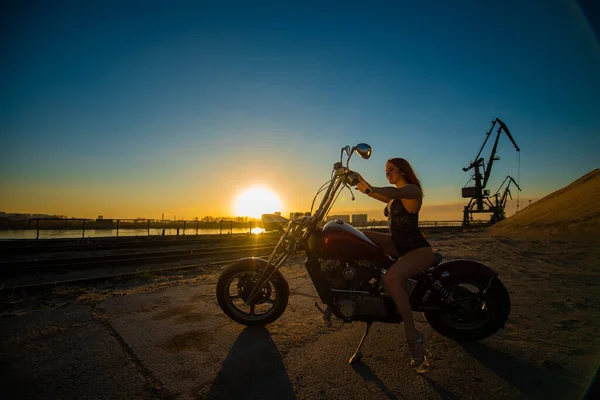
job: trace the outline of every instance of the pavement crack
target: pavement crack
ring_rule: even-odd
[[[156,378],[143,364],[134,353],[133,349],[129,346],[125,340],[110,323],[107,316],[97,310],[92,313],[92,319],[94,320],[107,329],[110,335],[114,338],[131,362],[135,367],[140,375],[146,382],[149,390],[158,398],[167,400],[176,399],[174,395],[170,394],[161,381]]]

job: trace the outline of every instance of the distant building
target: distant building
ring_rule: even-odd
[[[353,214],[352,217],[352,225],[357,226],[364,226],[367,224],[368,218],[367,214]]]
[[[272,214],[261,214],[261,220],[265,231],[283,231],[285,226],[289,220],[283,217],[282,217],[280,212],[276,212]]]
[[[331,215],[327,217],[327,222],[331,221],[340,220],[341,220],[347,223],[350,223],[350,216],[348,215]]]

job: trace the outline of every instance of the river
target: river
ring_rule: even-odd
[[[82,229],[76,230],[71,229],[59,230],[39,230],[39,239],[54,239],[77,238],[91,238],[125,236],[129,237],[140,236],[158,236],[163,234],[163,229],[152,228],[135,229],[126,228],[117,230],[115,229],[86,229],[84,233]],[[194,228],[178,229],[164,229],[164,236],[183,235],[190,235],[225,234],[234,233],[232,234],[249,233],[249,228],[234,228],[224,227],[221,231],[219,228],[207,229],[198,229]],[[34,228],[33,230],[0,230],[0,240],[25,239],[36,239],[37,232]],[[265,230],[261,228],[253,228],[251,233],[261,233]]]
[[[42,229],[39,230],[39,239],[54,239],[77,238],[92,238],[124,236],[130,237],[139,236],[158,236],[163,235],[163,228],[142,228],[138,229],[122,228],[117,231],[116,229],[81,229],[46,230]],[[224,226],[223,229],[215,228],[201,228],[197,229],[194,227],[184,229],[180,228],[164,229],[164,236],[183,235],[188,236],[192,235],[225,234],[238,234],[249,233],[249,228],[231,228]],[[36,239],[37,232],[34,228],[30,230],[0,230],[0,240],[27,239]],[[460,226],[461,221],[424,221],[419,224],[421,228],[440,226]],[[384,223],[373,226],[360,226],[360,229],[379,228],[385,227]],[[263,228],[256,227],[252,229],[251,233],[258,234],[265,232]]]

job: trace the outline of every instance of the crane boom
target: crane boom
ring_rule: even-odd
[[[506,202],[506,197],[508,194],[512,200],[512,196],[511,193],[509,189],[511,183],[515,183],[514,184],[520,192],[522,190],[521,189],[518,184],[511,176],[507,176],[503,182],[498,189],[494,196],[498,197],[502,188],[507,181],[508,179],[508,184],[505,189],[499,201],[499,203],[502,207],[504,209]]]
[[[488,163],[487,167],[485,169],[483,182],[482,184],[482,188],[485,188],[489,179],[491,173],[493,162],[498,159],[495,156],[500,136],[503,130],[505,132],[515,147],[518,153],[520,150],[510,132],[504,123],[497,118],[493,121],[492,130],[494,126],[497,122],[500,125],[497,131],[497,135],[494,144]]]
[[[474,159],[474,161],[472,161],[468,167],[462,169],[466,172],[474,167],[478,166],[483,162],[483,158],[480,158],[481,153],[483,150],[486,144],[493,129],[497,119],[493,121],[492,120],[492,125],[488,132],[486,132],[486,138],[483,143],[479,151]]]
[[[505,132],[513,144],[517,151],[518,152],[520,152],[520,149],[516,143],[513,137],[508,128],[500,119],[496,118],[496,121],[500,124],[502,128]]]
[[[502,204],[510,193],[507,186],[501,201],[499,192],[506,180],[495,195],[497,204],[493,204],[490,200],[490,191],[486,189],[491,173],[494,161],[499,160],[496,153],[501,135],[504,131],[517,151],[521,152],[506,124],[497,117],[492,123],[491,127],[486,133],[486,137],[474,160],[466,167],[461,169],[466,172],[474,168],[474,172],[470,179],[474,181],[474,186],[462,188],[462,197],[471,199],[463,212],[463,226],[469,225],[469,217],[474,213],[490,212],[494,214],[490,221],[494,223],[504,218],[504,213]],[[491,153],[487,163],[481,155],[495,128],[497,133],[495,137]],[[506,177],[513,183],[521,190],[515,180],[511,177]]]

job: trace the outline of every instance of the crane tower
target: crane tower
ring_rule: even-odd
[[[490,223],[493,224],[505,218],[504,208],[506,201],[506,193],[510,193],[507,186],[501,200],[499,200],[499,194],[504,182],[494,195],[490,197],[490,192],[486,187],[491,174],[492,167],[494,162],[499,159],[496,155],[497,146],[502,132],[506,134],[518,152],[521,152],[508,128],[500,119],[496,118],[492,123],[492,126],[486,134],[486,138],[477,155],[468,167],[462,168],[465,172],[473,169],[474,172],[469,183],[474,180],[474,186],[462,187],[462,198],[470,198],[469,203],[464,207],[463,214],[463,226],[469,226],[473,213],[491,213]],[[497,133],[492,150],[486,166],[484,159],[481,154],[496,125],[498,124]],[[517,182],[511,177],[507,177],[516,185],[519,190],[521,190]],[[491,201],[493,196],[495,201]]]

